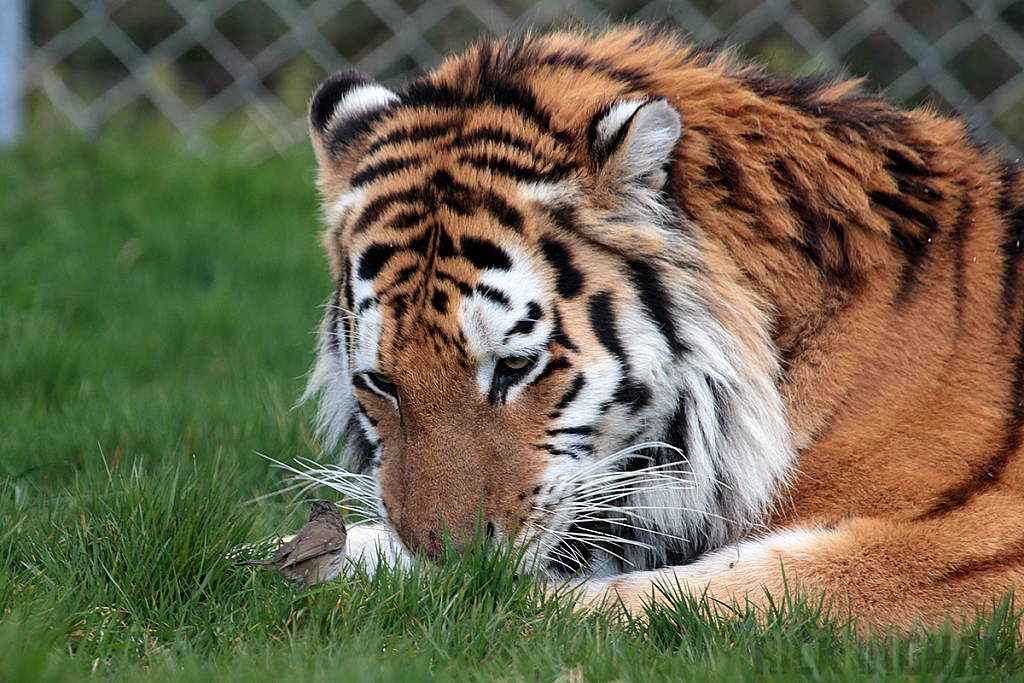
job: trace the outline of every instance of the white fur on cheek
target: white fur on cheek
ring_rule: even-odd
[[[353,372],[376,371],[378,362],[378,355],[380,340],[383,333],[383,318],[378,305],[374,302],[359,313],[355,330],[354,361]],[[354,303],[358,311],[361,304],[375,300],[376,294],[373,281],[353,277],[353,293]],[[351,267],[351,272],[356,272],[355,265],[359,260],[360,254],[356,254]]]

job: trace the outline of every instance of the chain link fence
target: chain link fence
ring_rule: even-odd
[[[775,70],[800,73],[833,69],[868,77],[872,85],[909,104],[929,103],[941,109],[957,110],[970,118],[980,135],[1003,147],[1007,156],[1018,159],[1024,146],[1024,1],[1015,0],[673,0],[669,2],[508,0],[36,0],[29,7],[27,51],[22,61],[21,88],[30,112],[54,111],[87,134],[155,111],[198,153],[220,150],[256,154],[286,150],[306,140],[305,105],[317,81],[339,68],[355,67],[392,86],[438,63],[445,54],[482,35],[498,35],[525,27],[537,30],[576,25],[596,27],[625,20],[668,22],[682,27],[701,42],[722,37]]]

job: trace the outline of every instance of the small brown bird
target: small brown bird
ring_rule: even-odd
[[[235,562],[235,566],[254,565],[277,569],[282,575],[299,587],[307,587],[332,580],[341,572],[347,535],[345,524],[336,505],[328,500],[317,500],[312,503],[308,521],[297,534],[278,548],[273,558]]]

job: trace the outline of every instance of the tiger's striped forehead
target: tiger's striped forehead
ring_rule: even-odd
[[[369,138],[367,149],[353,173],[348,190],[334,205],[337,238],[344,243],[351,291],[346,297],[360,323],[353,338],[356,365],[374,369],[382,357],[400,365],[403,348],[431,349],[433,357],[468,368],[489,351],[502,346],[509,353],[535,353],[554,321],[544,320],[542,302],[548,288],[535,266],[537,243],[551,222],[550,209],[528,198],[555,193],[558,185],[571,182],[564,144],[536,129],[528,140],[522,133],[532,125],[527,118],[486,105],[462,113],[418,109],[400,110]]]

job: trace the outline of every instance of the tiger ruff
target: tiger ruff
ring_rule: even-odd
[[[324,240],[338,285],[324,320],[308,395],[319,397],[321,435],[329,449],[342,445],[347,472],[325,473],[325,480],[372,503],[382,522],[352,531],[349,555],[371,563],[379,547],[400,558],[408,550],[437,556],[444,532],[461,544],[481,521],[497,539],[513,536],[542,571],[590,575],[585,597],[596,602],[615,594],[636,610],[657,581],[759,605],[784,593],[784,576],[877,624],[935,623],[949,612],[965,616],[1021,583],[1024,539],[1024,471],[1019,464],[1022,387],[1019,241],[1024,225],[1019,171],[969,139],[962,123],[923,111],[901,111],[849,81],[773,78],[719,50],[682,45],[674,35],[633,28],[595,36],[569,33],[484,42],[396,92],[350,70],[321,85],[309,115],[328,227]]]

